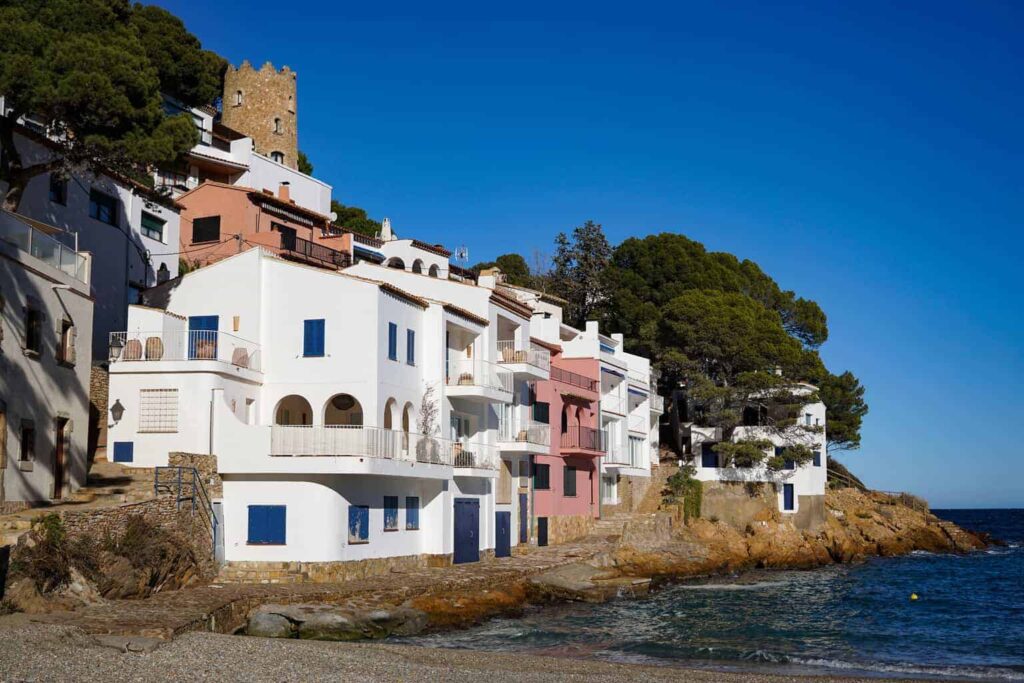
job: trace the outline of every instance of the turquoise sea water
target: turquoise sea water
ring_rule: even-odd
[[[983,680],[1024,680],[1024,510],[936,510],[936,514],[969,528],[989,532],[1009,545],[960,556],[923,553],[808,571],[759,572],[671,586],[641,600],[621,600],[601,605],[574,604],[532,611],[518,619],[497,619],[467,631],[403,639],[417,645],[509,651],[724,670],[753,668],[788,674],[834,673]],[[919,601],[909,601],[911,592],[919,594]]]

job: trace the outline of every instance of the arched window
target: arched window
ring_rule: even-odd
[[[275,411],[275,425],[312,425],[312,413],[310,405],[306,399],[297,395],[288,395],[280,400]]]
[[[288,111],[294,113],[295,110],[294,105],[294,97],[290,94],[288,97]]]
[[[273,123],[273,132],[276,134],[282,134],[282,123],[280,118],[274,118]]]
[[[409,447],[409,436],[412,426],[414,409],[412,403],[407,402],[403,408],[402,419],[403,445],[403,451],[408,451]]]
[[[330,398],[326,403],[324,409],[324,424],[328,426],[363,426],[363,414],[361,406],[356,398],[346,393],[340,393]]]
[[[243,102],[243,94],[242,90],[237,90],[235,94],[235,103],[234,101],[235,106],[240,106]]]
[[[429,267],[428,273],[430,277],[438,278],[439,272],[438,265],[434,264]]]
[[[405,268],[404,261],[397,257],[391,257],[385,264],[387,267],[404,270]]]
[[[412,273],[422,274],[423,270],[423,261],[417,258],[412,265]]]
[[[382,428],[390,430],[394,428],[394,413],[396,409],[396,402],[394,398],[389,398],[386,402],[384,409]]]
[[[274,151],[270,153],[270,158],[275,162],[283,164],[285,161],[285,156],[283,152],[278,151]]]

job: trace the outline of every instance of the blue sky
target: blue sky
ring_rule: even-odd
[[[662,231],[681,232],[709,247],[755,260],[784,287],[819,302],[829,316],[831,338],[821,351],[832,371],[853,370],[867,386],[870,406],[861,450],[839,456],[871,485],[886,490],[914,490],[938,506],[1024,506],[1024,447],[1017,433],[1024,416],[1018,389],[1024,377],[1024,306],[1020,295],[1024,94],[1024,8],[1014,3],[884,3],[732,4],[522,4],[505,9],[388,3],[387,15],[369,5],[218,0],[214,3],[160,2],[181,17],[205,45],[235,62],[287,64],[298,73],[299,144],[342,202],[362,206],[377,218],[389,215],[398,233],[468,248],[473,262],[511,251],[550,251],[553,235],[590,219],[602,223],[611,241]]]

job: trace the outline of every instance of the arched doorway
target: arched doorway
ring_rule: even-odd
[[[328,426],[363,426],[363,413],[359,401],[348,393],[341,393],[333,396],[326,402],[324,409],[324,424]]]
[[[309,402],[301,396],[297,395],[288,395],[280,400],[275,410],[275,425],[312,425],[312,411]]]
[[[413,405],[408,402],[404,406],[402,414],[403,450],[408,452],[409,446],[409,435],[412,429],[413,417]]]
[[[397,257],[391,257],[385,264],[386,267],[404,270],[405,268],[404,261]]]
[[[382,425],[384,429],[393,429],[395,422],[395,413],[397,404],[394,398],[389,398],[385,404]]]
[[[428,274],[430,277],[437,278],[439,275],[439,269],[436,264],[432,264],[428,270]]]
[[[423,261],[417,258],[412,265],[412,272],[418,274],[422,274],[423,270]]]

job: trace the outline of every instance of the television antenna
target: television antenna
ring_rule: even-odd
[[[468,248],[463,245],[456,248],[454,252],[454,256],[455,260],[459,262],[462,267],[466,267],[468,263],[469,255]]]

